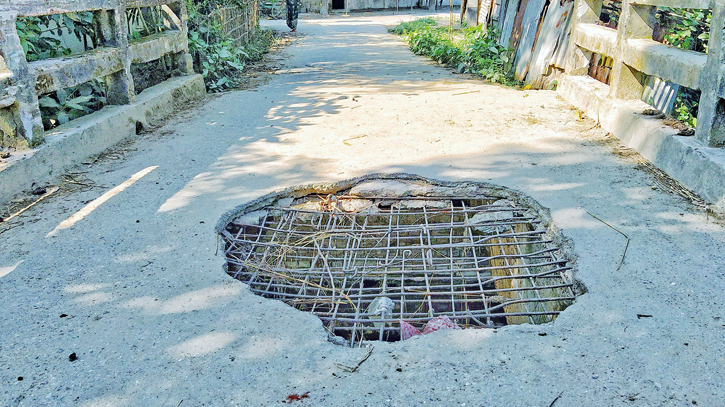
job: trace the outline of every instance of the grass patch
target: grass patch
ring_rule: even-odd
[[[407,34],[411,32],[423,30],[427,28],[435,27],[439,24],[431,17],[426,17],[407,22],[404,22],[393,28],[388,31],[392,33],[398,35],[403,35]]]
[[[498,44],[500,33],[492,28],[486,29],[482,26],[472,27],[452,30],[447,27],[441,27],[431,18],[425,18],[403,23],[389,30],[389,32],[403,36],[412,51],[417,54],[427,56],[462,73],[466,72],[474,74],[490,82],[499,83],[507,86],[520,87],[521,83],[513,78],[510,72],[512,67],[511,50]]]

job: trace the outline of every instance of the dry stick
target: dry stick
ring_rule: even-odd
[[[618,267],[617,272],[621,267],[625,258],[629,244],[630,240],[630,238],[625,234],[600,218],[594,215],[589,212],[587,212],[589,215],[598,220],[622,235],[627,239],[624,251]]]
[[[353,138],[348,138],[343,140],[343,143],[347,145],[351,145],[346,141],[362,138],[369,136],[367,135],[360,135],[362,136],[351,137]]]
[[[550,403],[549,407],[553,407],[556,401],[560,398],[564,391],[562,391],[562,393],[561,391],[554,400]]]
[[[71,184],[83,186],[88,187],[92,187],[107,188],[104,186],[98,185],[94,183],[88,183],[80,181],[79,181],[74,177],[71,175],[67,174],[63,176],[63,184]]]
[[[354,373],[360,366],[363,363],[370,357],[374,348],[372,345],[368,347],[368,350],[365,356],[353,367],[346,366],[341,364],[336,364],[336,366],[342,370],[347,373]]]
[[[458,93],[451,94],[454,95],[460,95],[474,93],[480,92],[480,90],[476,90],[472,91],[470,91]]]
[[[0,230],[0,234],[2,234],[13,228],[17,226],[18,225],[12,225]],[[22,225],[22,224],[23,223],[19,224]]]
[[[5,219],[0,221],[0,223],[5,223],[24,212],[25,211],[35,205],[39,202],[44,199],[48,196],[56,192],[59,188],[59,187],[55,186],[57,187],[53,187],[49,190],[43,195],[35,201],[27,206],[16,212]]]

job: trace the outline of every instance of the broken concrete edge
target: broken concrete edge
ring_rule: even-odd
[[[580,76],[569,76],[565,75],[559,83],[558,92],[564,99],[575,106],[628,146],[634,149],[652,163],[704,199],[710,206],[711,210],[720,213],[725,213],[725,150],[704,146],[691,137],[677,136],[678,130],[663,124],[662,120],[641,114],[646,109],[652,109],[646,103],[636,100],[622,100],[609,98],[607,86],[591,78]]]
[[[202,75],[191,75],[172,78],[148,89],[137,96],[134,104],[107,106],[101,110],[70,122],[46,133],[46,143],[37,149],[16,153],[18,158],[8,164],[6,168],[0,170],[0,202],[7,202],[14,196],[30,189],[33,184],[42,185],[51,182],[64,171],[91,157],[98,155],[119,143],[137,136],[137,123],[147,128],[168,117],[185,104],[206,94]]]
[[[412,174],[402,173],[375,173],[336,182],[322,182],[293,186],[277,190],[238,206],[226,212],[222,215],[215,228],[219,236],[233,220],[241,215],[262,209],[283,198],[299,198],[313,194],[320,195],[337,194],[341,191],[346,191],[365,182],[386,180],[395,181],[422,182],[433,186],[466,190],[468,188],[477,190],[469,196],[484,196],[512,201],[540,220],[545,232],[544,236],[559,248],[563,259],[571,269],[565,273],[568,280],[575,285],[572,288],[577,297],[587,292],[587,288],[577,277],[577,257],[575,253],[573,241],[569,238],[564,236],[562,232],[554,223],[549,209],[542,206],[535,200],[522,192],[502,186],[485,182],[473,181],[445,181],[427,178]],[[411,187],[404,194],[391,194],[390,198],[413,196],[435,197],[435,194],[411,194]],[[228,268],[226,261],[223,266],[223,271],[227,274]]]

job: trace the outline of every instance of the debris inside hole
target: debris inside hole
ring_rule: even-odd
[[[424,333],[447,328],[494,328],[512,324],[541,324],[553,321],[584,289],[573,277],[573,271],[562,245],[565,241],[552,226],[547,211],[530,198],[502,187],[472,182],[449,183],[403,174],[370,176],[338,183],[298,187],[264,197],[238,208],[223,219],[217,228],[224,246],[227,273],[247,284],[255,294],[284,301],[295,308],[315,314],[321,319],[333,342],[353,346],[369,340],[400,341],[402,325]]]

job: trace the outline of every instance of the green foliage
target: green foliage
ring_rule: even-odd
[[[64,33],[70,33],[83,43],[85,50],[93,49],[96,35],[94,28],[92,12],[78,12],[35,17],[23,17],[16,20],[17,31],[28,61],[32,61],[69,55],[72,51],[62,44],[61,38]]]
[[[264,31],[257,28],[252,40],[243,46],[237,46],[233,39],[223,35],[218,24],[208,17],[209,13],[219,6],[243,4],[237,0],[205,0],[194,2],[187,0],[189,13],[189,46],[194,59],[195,70],[201,73],[204,78],[207,90],[211,92],[218,92],[239,87],[242,81],[241,74],[248,62],[260,60],[270,47],[273,35],[271,30]]]
[[[516,86],[520,83],[514,80],[509,73],[511,67],[509,57],[510,51],[505,47],[498,45],[498,39],[500,35],[495,29],[491,28],[484,31],[482,26],[467,28],[465,31],[464,41],[465,57],[465,70],[472,72],[492,82],[496,82],[511,86]],[[458,71],[462,71],[461,66]]]
[[[675,99],[673,106],[673,114],[675,118],[693,128],[695,128],[697,123],[698,106],[700,95],[700,91],[693,90],[688,88],[681,87]]]
[[[707,53],[710,33],[710,25],[712,17],[712,10],[702,9],[679,9],[667,7],[658,7],[657,14],[658,24],[666,28],[667,32],[664,38],[667,43],[682,49],[698,51]]]
[[[17,31],[28,61],[33,61],[70,55],[72,51],[61,41],[64,35],[72,34],[82,43],[85,50],[95,49],[96,36],[92,12],[78,12],[35,17],[17,18],[16,23]],[[106,102],[104,83],[98,79],[72,88],[60,90],[40,97],[39,101],[44,127],[47,130],[97,110],[104,106]],[[42,143],[42,138],[33,138],[32,147]]]
[[[658,7],[656,15],[658,25],[664,29],[664,42],[682,49],[707,53],[711,27],[712,11],[705,9],[685,9],[666,7]],[[673,105],[672,116],[691,127],[696,127],[700,92],[681,86]]]
[[[208,42],[201,33],[207,30],[205,27],[200,27],[200,31],[190,31],[189,40],[190,49],[198,59],[201,72],[208,89],[213,92],[235,87],[239,85],[239,73],[244,70],[246,54],[243,49],[235,47],[233,41],[229,39],[219,39],[213,36],[214,41]]]
[[[469,72],[477,75],[490,82],[501,83],[508,86],[520,86],[519,82],[512,78],[510,71],[511,65],[509,56],[511,51],[498,44],[499,33],[493,28],[486,29],[482,26],[472,27],[456,31],[452,36],[447,27],[438,27],[431,25],[428,21],[418,22],[431,19],[422,19],[408,23],[404,23],[391,30],[391,32],[405,32],[404,36],[412,51],[418,54],[428,56],[441,63],[454,68],[460,72]],[[410,26],[423,28],[411,30]]]
[[[391,33],[398,35],[404,35],[414,31],[419,31],[431,27],[436,27],[437,25],[436,21],[432,18],[428,17],[426,18],[422,18],[407,22],[404,22],[395,27],[388,30]]]
[[[98,110],[106,104],[106,95],[104,83],[100,80],[93,80],[75,87],[60,90],[43,96],[39,99],[39,103],[44,126],[46,130],[51,129],[67,122]]]
[[[33,18],[16,19],[16,25],[21,44],[26,55],[27,61],[34,61],[59,56],[71,52],[65,48],[60,46],[60,40],[56,38],[46,36],[42,36],[46,30],[41,27],[42,22],[40,17],[31,17]]]

